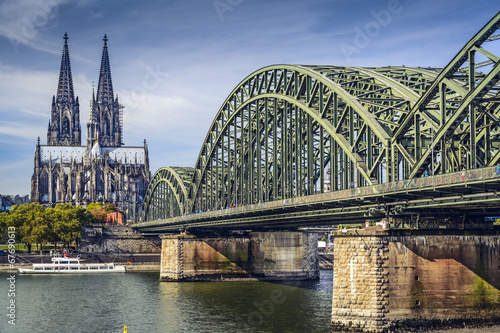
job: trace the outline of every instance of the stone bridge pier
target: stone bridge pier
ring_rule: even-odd
[[[500,238],[498,230],[472,231],[388,231],[374,227],[365,229],[335,231],[334,250],[334,273],[332,311],[332,331],[353,332],[404,332],[416,328],[428,330],[442,326],[489,323],[498,323],[500,318]]]
[[[252,232],[241,235],[235,234],[222,237],[198,236],[182,234],[162,237],[161,264],[160,277],[161,281],[215,281],[238,280],[307,280],[319,278],[317,247],[317,233],[298,231],[280,232]]]

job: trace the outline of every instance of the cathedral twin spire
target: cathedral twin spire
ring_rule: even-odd
[[[63,48],[59,79],[57,93],[53,98],[52,104],[51,119],[49,123],[47,135],[47,145],[60,145],[77,146],[81,144],[81,132],[78,96],[75,100],[73,85],[70,60],[68,46],[68,37],[66,32],[64,38],[65,42]]]
[[[97,103],[105,103],[108,101],[112,101],[114,97],[113,93],[113,89],[111,75],[108,51],[107,44],[108,38],[107,40],[107,35],[104,35],[104,44],[101,62],[101,65],[99,79],[97,97]]]
[[[93,143],[99,140],[100,145],[104,147],[118,147],[122,145],[122,128],[120,110],[120,106],[118,102],[118,98],[114,99],[113,89],[107,44],[107,36],[105,35],[103,41],[104,41],[98,87],[97,98],[94,95],[94,91],[92,91],[92,98],[89,123],[87,125],[87,147],[92,147]],[[78,96],[75,100],[73,85],[71,68],[68,45],[68,36],[65,32],[60,72],[57,91],[57,95],[53,97],[51,117],[49,124],[47,135],[47,145],[53,145],[77,146],[81,145],[81,132]]]
[[[87,126],[87,145],[90,149],[97,140],[102,147],[120,147],[122,144],[122,128],[120,112],[120,106],[118,102],[118,98],[114,99],[113,87],[112,82],[109,58],[107,44],[107,35],[104,35],[104,41],[98,85],[97,90],[97,97],[94,96],[94,90],[92,94],[90,120]]]
[[[64,41],[63,52],[61,63],[59,79],[56,101],[59,103],[67,101],[70,102],[74,102],[74,94],[72,77],[68,46],[67,42],[69,38],[66,32],[63,38],[64,38],[65,42]]]

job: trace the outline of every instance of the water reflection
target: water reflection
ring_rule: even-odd
[[[313,332],[329,332],[330,324],[332,289],[332,271],[321,271],[320,280],[311,282],[210,282],[176,283],[158,282],[159,274],[135,273],[100,275],[81,275],[65,276],[61,275],[17,276],[16,287],[16,327],[9,326],[6,315],[0,322],[0,332],[122,332],[125,324],[130,332]],[[0,275],[0,292],[8,292],[7,275]],[[8,300],[1,296],[0,307],[6,309]]]

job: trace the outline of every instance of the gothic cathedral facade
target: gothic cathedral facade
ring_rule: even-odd
[[[148,149],[145,139],[143,146],[123,146],[123,130],[122,107],[114,96],[111,75],[106,35],[105,34],[97,92],[97,97],[92,90],[89,122],[87,124],[87,142],[85,146],[81,146],[81,133],[79,101],[74,95],[68,45],[68,37],[65,33],[57,93],[52,100],[51,117],[48,125],[46,145],[42,145],[39,138],[36,147],[34,161],[34,171],[31,182],[31,200],[50,207],[58,203],[68,203],[84,206],[89,203],[97,202],[112,203],[126,214],[128,220],[137,220],[140,215],[143,200],[150,178]]]

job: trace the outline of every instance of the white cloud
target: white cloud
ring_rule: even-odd
[[[0,66],[0,99],[2,102],[0,106],[0,113],[4,120],[8,113],[16,110],[16,116],[19,116],[18,112],[24,113],[38,117],[46,116],[46,111],[50,106],[52,96],[56,90],[57,86],[57,72],[34,71],[26,70],[8,66]],[[40,122],[40,119],[35,120]]]
[[[166,165],[194,166],[201,144],[218,109],[234,87],[249,74],[262,67],[278,63],[345,65],[346,61],[339,47],[340,42],[352,42],[354,27],[374,19],[369,11],[385,9],[388,2],[333,0],[295,1],[243,1],[232,10],[225,13],[222,22],[210,1],[116,1],[20,0],[0,2],[0,96],[0,141],[5,147],[0,151],[1,191],[16,194],[15,184],[23,184],[27,189],[18,193],[27,193],[32,169],[33,154],[36,137],[40,136],[44,144],[52,97],[56,93],[63,34],[69,32],[75,95],[80,96],[80,120],[82,127],[82,143],[86,138],[85,124],[88,120],[92,81],[98,80],[103,35],[107,32],[114,88],[124,109],[124,140],[127,145],[140,146],[145,137],[150,148],[151,171]],[[455,41],[470,39],[468,31],[477,32],[484,17],[492,16],[493,1],[487,1],[491,6],[459,0],[452,14],[447,5],[431,0],[413,1],[401,0],[404,10],[374,38],[372,43],[353,57],[351,63],[356,66],[403,65],[427,66],[445,65],[464,43]]]
[[[52,44],[43,38],[45,30],[57,24],[58,13],[61,6],[69,0],[22,0],[13,2],[9,1],[2,2],[0,5],[0,35],[8,38],[15,53],[18,53],[18,49],[20,45],[26,45],[32,48],[49,52],[53,52],[54,49]]]
[[[27,125],[21,123],[15,122],[6,122],[0,121],[0,143],[5,144],[5,143],[12,144],[18,144],[20,140],[33,140],[33,135],[37,136],[47,130],[47,128],[43,126],[35,126],[27,124]],[[5,136],[11,137],[7,139]]]

